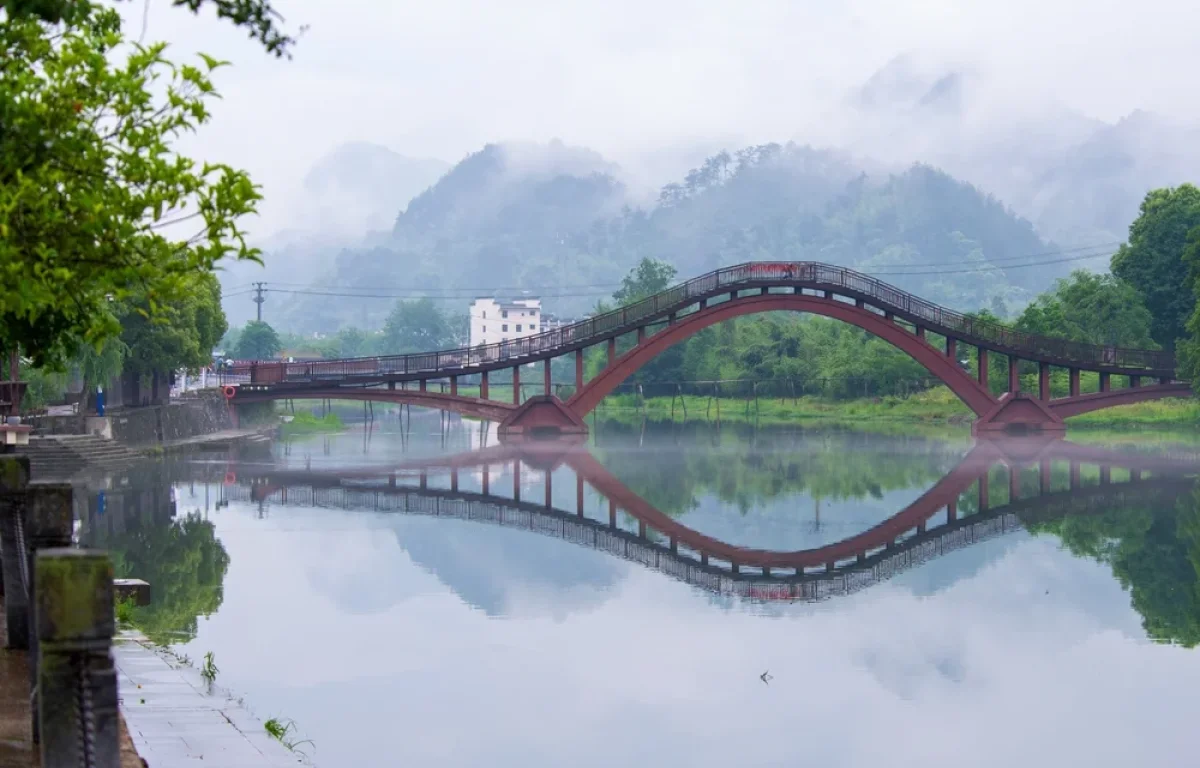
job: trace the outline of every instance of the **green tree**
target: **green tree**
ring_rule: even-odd
[[[99,345],[121,333],[121,324],[108,302],[122,303],[136,296],[150,315],[186,297],[195,274],[209,272],[221,258],[257,259],[257,251],[247,245],[238,218],[254,211],[261,194],[245,173],[220,163],[198,163],[178,153],[172,142],[179,134],[193,131],[210,119],[207,103],[217,95],[210,76],[222,63],[203,55],[200,65],[175,65],[164,57],[165,45],[135,46],[122,63],[115,50],[124,43],[117,11],[84,2],[57,4],[70,15],[64,27],[51,26],[21,13],[0,25],[0,242],[0,347],[11,351],[17,344],[36,365],[62,366],[82,344]],[[4,6],[11,12],[33,7],[13,0]]]
[[[214,7],[218,17],[228,19],[237,26],[248,28],[250,37],[262,43],[267,51],[278,57],[290,55],[290,49],[296,40],[281,31],[280,24],[283,19],[267,0],[171,0],[174,7],[184,6],[197,14],[202,6]],[[85,10],[90,3],[86,0],[3,0],[0,6],[11,20],[34,18],[53,24],[64,22],[71,24],[86,19]]]
[[[1129,284],[1111,275],[1099,275],[1078,269],[1068,278],[1058,280],[1055,289],[1041,294],[1024,310],[1015,323],[1017,328],[1041,335],[1062,337],[1076,341],[1137,348],[1157,348],[1150,334],[1152,318],[1139,293]]]
[[[1165,349],[1173,349],[1176,341],[1186,335],[1186,324],[1196,305],[1191,269],[1183,258],[1189,232],[1200,225],[1200,189],[1189,183],[1178,187],[1153,190],[1147,194],[1140,208],[1140,214],[1130,227],[1128,242],[1122,245],[1112,259],[1111,269],[1114,275],[1130,284],[1141,293],[1152,316],[1151,337]]]
[[[647,256],[623,278],[622,285],[612,296],[620,306],[631,304],[660,292],[669,287],[676,274],[676,268],[667,263]]]
[[[1197,302],[1186,326],[1187,336],[1178,343],[1178,356],[1179,374],[1182,378],[1192,381],[1194,388],[1200,388],[1200,224],[1190,231],[1187,246],[1184,253],[1184,260],[1193,275],[1193,293]]]
[[[191,290],[179,301],[163,308],[151,316],[143,304],[135,299],[127,304],[121,318],[123,329],[120,340],[130,352],[124,368],[135,375],[172,371],[179,368],[198,369],[211,363],[211,353],[227,330],[227,322],[221,306],[221,289],[216,277],[209,272],[190,276]]]
[[[240,332],[237,345],[234,351],[234,358],[242,360],[266,360],[275,357],[283,347],[275,330],[267,322],[257,321],[251,321],[246,324]]]
[[[462,341],[448,317],[428,298],[398,301],[386,319],[380,344],[380,351],[385,354],[405,354],[415,352],[433,351],[456,346]]]

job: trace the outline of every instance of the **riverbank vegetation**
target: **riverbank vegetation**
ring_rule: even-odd
[[[333,412],[328,413],[323,416],[318,416],[310,412],[299,411],[281,424],[280,429],[281,436],[290,437],[313,434],[337,432],[345,429],[345,424],[338,414]]]

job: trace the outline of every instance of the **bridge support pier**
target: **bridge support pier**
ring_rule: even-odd
[[[489,389],[488,372],[484,371],[479,375],[481,376],[480,383],[480,398],[484,400],[489,399]]]
[[[1039,362],[1039,398],[1043,401],[1049,401],[1050,397],[1050,365],[1045,362]]]
[[[1072,397],[1077,397],[1080,393],[1080,370],[1077,368],[1071,368],[1069,371],[1069,395]]]
[[[1019,359],[1009,354],[1008,359],[1008,378],[1009,376],[1008,391],[1011,394],[1016,394],[1020,392]]]
[[[987,412],[979,416],[972,426],[972,435],[994,434],[1000,432],[1021,433],[1064,433],[1067,427],[1060,417],[1050,410],[1046,401],[1021,392],[1009,392],[1001,397],[994,407]],[[1012,376],[1016,366],[1010,366],[1010,386]]]
[[[550,395],[552,390],[551,371],[551,361],[549,358],[544,361],[544,390],[543,394]]]
[[[497,433],[500,438],[535,435],[580,435],[588,433],[588,429],[583,419],[552,394],[531,396],[499,424]]]
[[[951,337],[946,337],[945,344],[946,356],[956,363],[958,363],[957,356],[957,349],[956,340]]]
[[[584,354],[582,349],[575,351],[575,390],[577,394],[583,388],[584,368]]]
[[[450,376],[450,394],[453,396],[457,396],[458,390],[458,376]]]
[[[512,389],[513,387],[512,401],[514,405],[520,405],[521,384],[520,379],[520,366],[514,366],[512,370]]]
[[[1111,391],[1110,373],[1106,372],[1099,372],[1100,392],[1107,392]]]
[[[983,347],[978,348],[977,373],[977,380],[986,390],[989,385],[988,350]]]

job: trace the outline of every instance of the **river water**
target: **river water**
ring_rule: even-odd
[[[895,436],[833,430],[599,426],[586,446],[503,447],[476,426],[432,416],[403,429],[394,421],[241,449],[198,453],[139,466],[92,491],[81,529],[84,542],[112,550],[118,572],[152,582],[155,602],[137,615],[142,631],[195,660],[212,651],[220,685],[242,696],[257,715],[294,721],[304,749],[318,766],[573,766],[1194,765],[1200,663],[1200,485],[1200,456],[1185,450],[1078,442],[975,444],[965,435]]]

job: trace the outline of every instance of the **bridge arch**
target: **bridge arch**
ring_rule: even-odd
[[[615,360],[567,401],[567,406],[580,416],[588,413],[630,376],[667,348],[683,341],[711,325],[745,315],[774,311],[795,311],[831,317],[858,327],[900,349],[940,380],[979,417],[994,407],[997,401],[986,388],[959,367],[957,363],[919,337],[876,312],[841,300],[798,294],[767,294],[720,303],[686,315]]]

